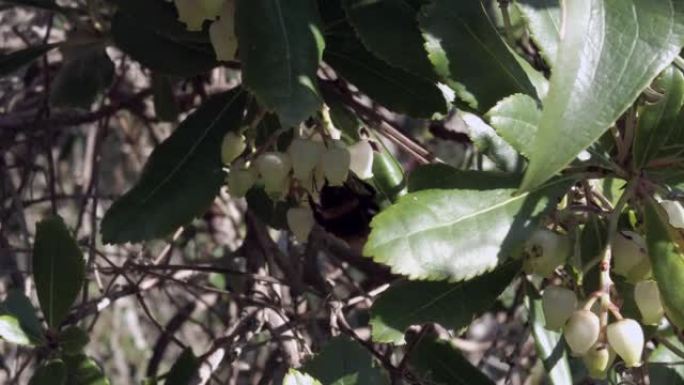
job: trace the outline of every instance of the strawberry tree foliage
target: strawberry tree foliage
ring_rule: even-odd
[[[89,110],[113,102],[110,86],[118,81],[112,52],[132,62],[151,86],[148,96],[159,121],[177,122],[169,136],[155,146],[133,186],[110,205],[98,224],[102,245],[148,245],[171,236],[207,213],[218,197],[231,196],[247,205],[246,223],[269,241],[292,285],[311,314],[293,319],[316,330],[294,326],[290,336],[331,334],[323,343],[307,347],[304,360],[289,359],[276,384],[495,384],[492,373],[482,372],[455,343],[475,318],[515,300],[527,321],[518,349],[531,337],[545,383],[631,383],[684,384],[684,372],[674,364],[683,358],[684,300],[684,79],[684,0],[109,0],[89,2],[87,9],[51,1],[11,0],[6,7],[37,7],[70,26],[62,41],[46,41],[0,56],[0,76],[9,76],[58,50],[63,58],[47,89],[46,108]],[[94,270],[95,240],[88,251],[70,223],[55,210],[35,225],[30,265],[35,297],[13,289],[0,305],[0,336],[4,342],[35,349],[37,361],[30,384],[109,384],[105,374],[90,355],[88,329],[81,323]],[[338,292],[326,282],[304,279],[299,255],[273,243],[265,224],[281,232],[281,237],[313,259],[319,250],[344,240],[321,241],[321,233],[360,234],[357,262],[381,275],[382,289],[364,297],[368,305],[349,325]],[[217,344],[201,352],[185,347],[165,374],[151,376],[148,383],[184,384],[209,382],[242,346],[237,344],[232,352]],[[228,74],[221,88],[190,101],[192,109],[178,107],[173,84],[197,85],[211,73]],[[436,140],[454,148],[466,143],[473,148],[460,162],[441,157],[427,143]],[[329,332],[308,317],[329,305],[333,323]],[[344,207],[364,208],[361,223],[339,219]],[[244,325],[240,322],[215,341],[227,343]],[[291,347],[282,333],[279,348],[291,359]],[[280,315],[271,308],[258,323]],[[258,303],[258,294],[235,292]],[[355,331],[370,327],[366,336]]]

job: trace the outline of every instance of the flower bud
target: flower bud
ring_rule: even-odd
[[[230,194],[236,198],[244,197],[249,190],[254,184],[257,178],[254,171],[248,169],[233,167],[228,174],[227,183]]]
[[[308,207],[295,207],[289,209],[286,214],[287,222],[288,226],[296,238],[298,242],[306,242],[311,231],[315,223],[315,221],[312,210]]]
[[[278,193],[284,191],[291,167],[291,162],[289,157],[287,154],[278,152],[269,152],[261,155],[257,158],[256,163],[257,169],[263,180],[266,192],[271,193]]]
[[[600,332],[600,322],[598,316],[591,311],[582,309],[574,312],[565,325],[564,336],[574,355],[580,356],[586,354],[593,345],[597,342]]]
[[[636,283],[634,291],[634,298],[642,317],[642,323],[646,325],[657,325],[664,315],[664,308],[660,297],[660,293],[656,282],[652,280],[646,280]]]
[[[174,0],[175,5],[179,15],[178,20],[185,24],[187,29],[190,31],[198,31],[202,30],[204,20],[212,20],[217,17],[224,0]]]
[[[227,165],[229,165],[243,153],[247,146],[246,142],[246,138],[242,134],[237,134],[231,131],[226,134],[223,139],[222,143],[221,152],[222,162]]]
[[[651,266],[649,258],[646,252],[646,247],[644,239],[639,235],[630,231],[622,231],[617,234],[612,244],[612,258],[614,262],[612,271],[617,274],[626,277],[629,282],[634,283],[645,279],[651,276]]]
[[[524,256],[524,269],[528,274],[535,273],[545,277],[551,276],[556,268],[564,264],[571,251],[571,246],[569,238],[565,235],[559,234],[547,229],[538,229],[532,235],[525,245]]]
[[[228,61],[233,59],[235,55],[238,46],[234,20],[235,4],[235,0],[226,0],[220,10],[219,19],[213,22],[209,29],[210,40],[215,52],[217,60],[222,61]]]
[[[668,216],[670,225],[676,228],[684,229],[684,209],[681,204],[677,201],[669,200],[664,200],[659,203],[665,210]]]
[[[351,156],[350,169],[355,174],[362,179],[370,179],[373,175],[373,150],[370,144],[366,141],[362,140],[348,147]]]
[[[303,181],[311,177],[312,172],[320,160],[325,149],[322,143],[315,141],[298,138],[293,140],[288,149],[288,153],[292,161],[293,173],[294,177],[302,181]]]
[[[550,330],[560,330],[576,309],[577,305],[577,297],[573,291],[563,287],[557,286],[549,286],[545,288],[542,297],[542,306],[546,323],[546,328]]]
[[[349,151],[345,148],[334,147],[330,147],[323,153],[321,161],[321,166],[326,179],[331,186],[341,186],[347,179],[351,159]]]
[[[607,326],[607,334],[608,342],[618,355],[624,360],[626,367],[637,367],[641,365],[641,357],[644,346],[644,335],[640,326],[635,320],[629,319],[623,319]]]
[[[597,343],[589,349],[589,350],[582,358],[585,365],[591,378],[600,380],[606,378],[608,372],[614,361],[616,355],[612,348],[606,344],[602,343]]]

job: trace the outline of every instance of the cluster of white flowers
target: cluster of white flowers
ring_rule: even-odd
[[[246,139],[243,135],[230,132],[224,138],[222,145],[222,161],[230,167],[227,182],[230,193],[235,197],[243,197],[256,182],[262,184],[265,190],[275,201],[289,196],[297,199],[301,205],[289,209],[286,215],[288,225],[298,241],[305,242],[315,223],[313,213],[307,201],[308,197],[317,198],[319,189],[326,184],[330,186],[342,186],[351,172],[363,180],[372,177],[373,149],[368,141],[362,140],[347,147],[341,140],[324,140],[318,135],[313,135],[309,138],[299,137],[293,139],[286,152],[272,151],[259,153],[252,161],[246,161],[243,156],[247,147]],[[291,194],[298,189],[303,190],[306,194]]]
[[[234,13],[235,15],[235,0],[174,0],[179,16],[179,20],[185,24],[186,28],[190,31],[201,31],[205,21],[212,21],[209,29],[210,39],[218,61],[228,61],[233,59],[237,48],[237,38],[235,32]]]

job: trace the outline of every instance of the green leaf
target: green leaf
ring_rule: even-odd
[[[77,48],[73,56],[68,56],[55,77],[50,90],[50,103],[56,107],[67,107],[89,109],[97,96],[109,86],[113,78],[115,67],[101,44],[92,44]]]
[[[324,346],[322,351],[311,360],[304,365],[303,370],[319,380],[322,385],[378,385],[389,384],[388,380],[381,370],[374,366],[373,359],[370,353],[363,347],[357,343],[350,340],[345,337],[336,337],[331,340]]]
[[[36,233],[32,259],[33,273],[38,299],[47,324],[53,328],[57,328],[67,315],[71,306],[75,301],[83,286],[85,279],[85,264],[81,251],[60,216],[53,216],[38,223]]]
[[[199,359],[194,354],[190,348],[184,350],[171,368],[166,378],[165,385],[185,385],[190,384],[192,379],[194,378],[198,371],[201,363]]]
[[[33,345],[29,337],[25,332],[21,326],[19,320],[13,315],[0,315],[0,339],[14,344],[21,345]]]
[[[276,112],[285,127],[295,126],[316,112],[321,104],[316,75],[324,47],[320,18],[315,0],[290,0],[285,3],[281,0],[236,0],[236,30],[240,47],[239,56],[243,66],[243,79],[245,87],[252,91],[264,106]]]
[[[19,290],[10,290],[4,302],[0,306],[0,314],[15,318],[18,322],[24,334],[28,337],[30,344],[41,344],[45,343],[45,339],[42,325],[36,313],[36,310],[30,300]]]
[[[684,366],[682,366],[682,358],[673,352],[662,343],[649,355],[648,372],[651,384],[684,385]],[[684,346],[675,335],[664,337],[673,345],[680,350],[684,350]]]
[[[112,34],[116,45],[123,51],[150,69],[166,74],[187,77],[206,72],[218,64],[206,30],[202,32],[189,32],[182,23],[178,21],[176,11],[172,3],[156,0],[117,0],[118,10],[112,22]]]
[[[399,199],[397,203],[375,216],[371,224],[372,230],[364,249],[364,254],[372,257],[377,262],[390,265],[393,272],[406,275],[413,279],[421,279],[458,281],[471,278],[491,270],[513,253],[535,229],[541,215],[550,210],[571,184],[568,179],[558,179],[533,192],[514,195],[516,183],[511,183],[511,178],[505,178],[499,187],[485,189],[474,180],[472,185],[457,190],[445,189],[427,190],[411,193]],[[444,178],[456,178],[468,175],[456,172],[452,175],[446,174]]]
[[[6,76],[22,68],[57,46],[56,44],[43,44],[29,47],[0,55],[0,77]]]
[[[516,171],[520,172],[525,161],[519,156],[518,151],[514,148],[506,141],[498,135],[494,128],[485,123],[480,117],[472,113],[466,112],[461,112],[461,116],[466,125],[468,134],[478,151],[486,156],[493,161],[497,168],[503,171],[512,172]]]
[[[363,124],[359,117],[341,101],[338,96],[330,92],[325,92],[324,90],[323,94],[325,102],[329,109],[330,119],[334,127],[341,131],[342,137],[346,142],[351,143],[358,142],[361,138],[359,132]]]
[[[539,358],[542,362],[552,384],[555,385],[573,385],[572,376],[565,347],[561,333],[551,331],[545,328],[546,321],[545,320],[542,305],[541,296],[528,283],[528,295],[526,299],[527,308],[528,306],[532,333],[534,338],[536,351]]]
[[[67,377],[66,384],[71,385],[110,385],[110,383],[96,362],[91,358],[83,354],[71,356],[64,356],[63,359],[66,365],[67,373]]]
[[[470,324],[474,317],[492,306],[520,269],[520,263],[509,263],[489,273],[480,276],[468,281],[458,283],[415,281],[404,281],[394,284],[375,301],[371,310],[371,322],[373,340],[379,343],[402,343],[405,331],[409,326],[433,322],[439,323],[445,327],[458,330]]]
[[[669,66],[653,81],[652,88],[662,94],[657,101],[651,103],[647,102],[639,107],[637,113],[639,117],[633,146],[633,161],[636,168],[642,168],[661,153],[665,146],[671,147],[684,144],[675,140],[681,128],[680,112],[684,103],[684,74],[673,66]]]
[[[532,39],[539,47],[544,60],[552,67],[556,58],[560,40],[561,18],[560,0],[517,0],[516,4],[527,24],[530,30]]]
[[[66,385],[66,367],[63,361],[59,359],[54,359],[43,363],[36,371],[31,378],[28,385]]]
[[[494,382],[474,366],[451,344],[447,341],[434,339],[429,337],[425,337],[416,343],[410,352],[409,365],[412,366],[421,379],[421,383],[427,383],[437,385],[454,385],[458,384],[477,385],[494,385]]]
[[[481,190],[504,188],[516,184],[520,179],[520,175],[500,172],[486,172],[471,170],[461,170],[445,164],[430,164],[417,167],[410,175],[408,185],[409,192],[413,192],[431,189],[469,189],[473,186],[478,186]]]
[[[286,375],[283,381],[283,385],[322,385],[319,381],[305,373],[302,373],[294,369],[290,369]]]
[[[426,46],[431,60],[441,78],[456,91],[459,96],[472,107],[485,112],[502,98],[515,93],[525,93],[536,97],[536,91],[518,62],[500,36],[493,21],[489,17],[482,0],[461,1],[443,0],[436,0],[427,7],[419,18],[419,22],[427,42]]]
[[[436,76],[424,46],[424,41],[416,19],[417,10],[405,0],[345,0],[343,3],[349,22],[357,33],[366,48],[378,57],[392,65],[427,79],[434,79]]]
[[[666,0],[589,0],[565,2],[563,26],[565,34],[561,42],[548,93],[544,101],[538,132],[530,156],[530,163],[520,190],[528,190],[542,184],[572,161],[577,155],[600,137],[634,101],[640,93],[678,54],[683,43],[684,30],[681,15],[684,10],[684,4],[678,1]]]
[[[667,214],[655,200],[649,198],[644,205],[644,216],[648,254],[650,258],[654,277],[658,284],[666,314],[671,322],[679,328],[684,328],[684,293],[681,289],[681,285],[684,280],[684,256],[680,250],[680,245],[684,245],[684,241],[680,233],[669,226],[669,220]]]
[[[153,73],[151,77],[153,96],[153,101],[156,115],[161,121],[173,122],[177,121],[180,111],[175,98],[173,90],[173,86],[170,77],[161,74]]]
[[[89,337],[86,331],[76,326],[70,326],[60,332],[57,338],[59,344],[66,355],[75,355],[83,353],[83,350],[89,341]]]
[[[391,110],[419,118],[430,118],[436,113],[446,113],[447,107],[443,94],[434,83],[422,77],[410,73],[396,67],[391,66],[368,51],[349,28],[336,28],[335,34],[326,35],[326,49],[323,60],[328,64],[341,76],[354,85],[362,92],[379,103]]]
[[[541,112],[536,101],[532,98],[523,94],[517,94],[508,97],[497,103],[486,115],[490,124],[496,131],[499,136],[513,147],[516,151],[525,156],[528,157],[532,150],[531,145],[534,141]]]
[[[104,243],[119,243],[143,241],[166,236],[204,212],[209,207],[223,183],[225,177],[220,158],[220,148],[223,136],[229,131],[238,129],[241,125],[246,96],[239,88],[216,96],[207,101],[184,121],[180,125],[169,138],[155,148],[145,166],[140,179],[133,188],[116,201],[106,213],[102,223],[102,234]]]

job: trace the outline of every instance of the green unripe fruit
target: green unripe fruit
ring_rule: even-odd
[[[582,309],[574,312],[568,320],[565,326],[564,332],[564,336],[574,355],[579,356],[586,354],[593,345],[597,342],[600,332],[600,322],[598,316],[591,311]]]
[[[298,138],[293,140],[288,149],[288,153],[291,159],[294,177],[302,181],[310,179],[313,171],[316,166],[320,161],[325,148],[321,142],[320,142]]]
[[[612,271],[617,274],[625,277],[629,282],[634,283],[649,278],[652,274],[650,261],[646,251],[645,240],[639,235],[630,231],[622,231],[617,234],[612,244],[612,258],[614,262]]]
[[[617,354],[624,360],[626,367],[637,367],[641,365],[641,358],[644,346],[644,334],[639,324],[635,320],[629,319],[623,319],[607,326],[607,334],[608,342]]]
[[[578,301],[576,295],[573,291],[563,287],[557,286],[548,286],[544,291],[542,297],[542,305],[547,329],[556,331],[560,330],[576,309]]]
[[[322,154],[321,165],[323,173],[330,186],[340,186],[347,180],[350,163],[351,160],[349,151],[345,148],[334,147],[330,147]]]
[[[256,160],[256,166],[264,184],[265,189],[267,193],[278,193],[283,192],[286,186],[291,168],[291,163],[290,158],[287,154],[278,152],[268,152],[259,156]]]
[[[605,379],[609,370],[613,363],[615,358],[615,353],[607,344],[598,343],[593,346],[590,349],[582,358],[585,365],[591,378],[596,379]]]
[[[247,146],[246,139],[243,135],[232,132],[228,132],[224,137],[222,143],[221,152],[222,162],[227,165],[229,165],[243,153]]]
[[[313,228],[315,221],[312,210],[308,207],[294,207],[296,208],[291,208],[287,211],[286,215],[288,226],[297,240],[302,243],[307,241],[310,233]]]
[[[659,324],[664,315],[664,310],[660,295],[660,292],[656,282],[652,280],[639,281],[635,286],[634,293],[634,298],[642,317],[642,323],[646,325],[655,325]]]
[[[228,174],[227,183],[230,194],[236,198],[244,197],[257,180],[257,176],[253,170],[235,167],[233,167]]]
[[[677,201],[668,200],[664,200],[659,203],[665,210],[667,214],[668,218],[669,224],[675,228],[684,229],[684,207]]]
[[[559,234],[547,229],[538,229],[532,235],[525,245],[524,256],[524,269],[528,274],[535,273],[545,277],[550,277],[558,267],[564,264],[571,252],[571,243],[569,239],[566,235]]]
[[[368,179],[373,177],[373,162],[374,156],[372,146],[366,141],[362,140],[348,147],[351,159],[350,165],[349,169],[360,178],[363,179]]]

